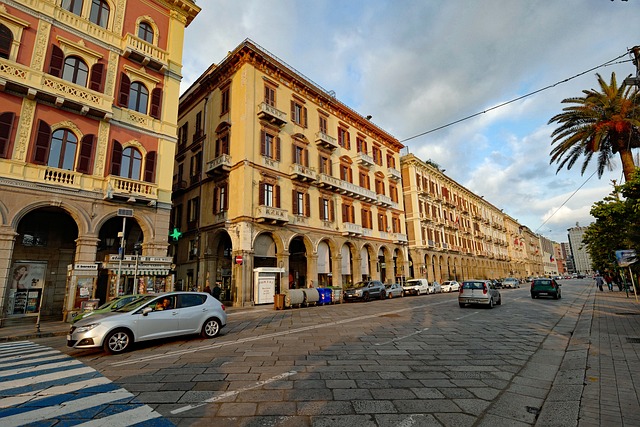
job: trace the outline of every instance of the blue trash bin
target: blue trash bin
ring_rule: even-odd
[[[328,288],[317,288],[317,289],[319,293],[319,299],[318,304],[322,305],[326,304],[330,304],[332,301],[332,289]]]

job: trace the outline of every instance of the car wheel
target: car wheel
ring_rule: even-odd
[[[502,305],[502,301],[501,296],[500,297],[496,303],[496,305]]]
[[[118,354],[123,352],[128,349],[133,341],[131,333],[123,329],[112,331],[108,336],[107,336],[103,344],[103,347],[105,351],[111,354]]]
[[[494,307],[494,303],[493,298],[490,298],[488,307],[489,309],[493,309]]]
[[[369,294],[370,293],[366,292],[364,293],[362,298],[365,302],[370,300]]]
[[[219,335],[221,328],[219,319],[211,318],[207,319],[203,325],[201,333],[202,337],[207,338],[213,338]]]
[[[382,290],[384,291],[381,291],[379,299],[382,300],[386,298],[386,291]]]
[[[561,299],[562,297],[560,292],[558,295],[558,299]]]
[[[402,291],[400,295],[402,297],[406,296],[405,295],[404,291]]]
[[[462,308],[466,307],[465,306],[465,304],[463,303],[459,303],[459,307]]]

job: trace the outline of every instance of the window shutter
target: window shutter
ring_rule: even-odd
[[[219,203],[220,191],[221,191],[219,187],[215,187],[213,191],[213,206],[212,213],[215,214],[219,213]]]
[[[102,92],[103,88],[104,64],[99,62],[94,64],[91,71],[90,83],[89,87],[90,89],[98,92]]]
[[[293,164],[297,163],[296,160],[296,145],[294,144],[292,144],[292,156],[291,161]]]
[[[15,118],[15,114],[11,112],[0,114],[0,158],[8,158],[8,151],[13,127],[13,123]]]
[[[131,82],[129,78],[125,73],[121,73],[121,77],[120,88],[118,98],[118,102],[119,106],[124,107],[128,107],[129,99],[129,95]]]
[[[157,153],[154,151],[152,151],[147,153],[145,165],[144,177],[144,181],[153,183],[155,180],[155,168]]]
[[[260,153],[263,157],[265,155],[266,151],[266,133],[263,129],[261,132],[261,140]]]
[[[62,50],[57,46],[53,44],[49,66],[49,74],[53,75],[57,77],[61,77],[64,61],[64,54]]]
[[[259,205],[262,206],[265,204],[265,187],[264,183],[261,182],[259,185]]]
[[[297,215],[298,213],[298,203],[296,191],[294,188],[292,191],[292,210],[293,215]]]
[[[162,94],[162,88],[156,88],[152,90],[151,99],[151,105],[150,114],[153,118],[160,119],[161,110]]]
[[[333,222],[335,219],[335,208],[333,199],[330,199],[329,202],[329,221]]]
[[[319,207],[320,217],[322,220],[326,220],[326,218],[324,218],[324,212],[323,197],[321,196],[319,196],[319,200],[318,205]]]
[[[310,150],[306,149],[303,151],[304,157],[304,165],[305,167],[309,167],[309,151]]]
[[[111,164],[111,169],[110,174],[112,175],[119,176],[121,167],[122,157],[122,150],[123,152],[122,146],[117,140],[113,140],[113,144]]]
[[[276,147],[275,146],[276,154],[276,161],[280,161],[281,160],[280,149],[280,137],[276,137],[275,139],[275,143]]]
[[[79,157],[77,169],[78,172],[86,174],[92,174],[92,164],[94,148],[95,139],[95,135],[89,135],[85,135],[81,140]]]
[[[306,217],[310,217],[310,196],[307,192],[304,197],[305,199],[305,215]]]
[[[303,107],[303,125],[306,129],[308,125],[308,121],[307,108],[305,107]]]
[[[281,207],[280,200],[280,186],[278,185],[275,186],[275,206],[276,208],[280,208]]]
[[[33,159],[33,163],[37,164],[42,165],[46,164],[48,155],[51,136],[51,130],[48,124],[42,120],[39,120],[38,127],[38,131],[35,143],[35,149]]]
[[[295,103],[293,100],[290,102],[291,108],[291,120],[295,123],[297,119],[296,120],[295,113]]]
[[[348,222],[348,218],[347,207],[348,209],[347,205],[343,204],[342,205],[342,219],[343,223]]]
[[[225,183],[223,187],[225,196],[223,206],[223,210],[226,211],[228,210],[229,190],[228,192],[228,183]]]

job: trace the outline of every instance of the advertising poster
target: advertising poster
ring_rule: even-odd
[[[617,262],[620,267],[626,267],[636,262],[637,258],[636,251],[634,250],[616,250],[615,254]]]
[[[39,310],[47,263],[43,262],[16,261],[13,265],[10,271],[10,298],[13,302],[10,306],[10,314],[19,315],[36,314]]]

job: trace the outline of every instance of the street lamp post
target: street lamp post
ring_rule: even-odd
[[[120,238],[119,257],[118,271],[116,287],[116,296],[120,296],[120,285],[122,269],[122,261],[124,257],[125,243],[125,237],[126,217],[123,216],[123,226],[122,231],[118,233],[118,237]]]
[[[141,249],[141,247],[140,243],[136,243],[134,246],[135,262],[134,274],[133,287],[133,294],[138,294],[137,277],[138,271],[139,253]]]

